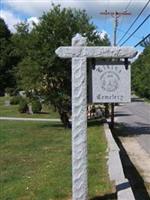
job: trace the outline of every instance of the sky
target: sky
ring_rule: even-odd
[[[109,12],[122,12],[126,11],[132,14],[128,16],[120,16],[118,19],[118,25],[116,39],[117,37],[117,45],[121,45],[125,40],[144,20],[150,13],[150,2],[147,7],[132,28],[128,33],[122,40],[119,44],[118,42],[144,7],[148,0],[52,0],[54,1],[48,0],[1,0],[0,7],[0,15],[5,21],[11,31],[15,32],[14,25],[23,21],[27,21],[32,28],[32,21],[38,24],[38,17],[42,16],[43,12],[46,12],[51,9],[51,3],[59,4],[63,7],[68,7],[86,10],[87,14],[91,17],[91,21],[97,26],[97,30],[103,34],[107,33],[112,43],[113,43],[114,18],[110,14],[109,16],[101,15],[100,13],[106,10]],[[150,16],[148,19],[141,27],[123,46],[134,46],[150,32]],[[136,49],[140,52],[144,49],[139,46]]]

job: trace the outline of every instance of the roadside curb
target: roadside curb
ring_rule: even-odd
[[[108,152],[108,166],[109,176],[111,181],[114,181],[116,188],[117,196],[117,200],[135,200],[135,198],[131,187],[128,179],[126,179],[123,169],[123,168],[120,156],[120,150],[113,137],[110,129],[108,123],[104,123],[104,130],[108,146],[107,150]]]
[[[61,120],[59,119],[50,119],[44,118],[46,119],[42,118],[24,118],[10,117],[0,117],[0,120],[4,120],[17,121],[39,121],[43,122],[41,121],[46,122],[61,122]]]

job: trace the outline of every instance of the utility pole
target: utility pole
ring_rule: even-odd
[[[120,12],[114,11],[116,12],[108,12],[106,9],[105,12],[100,12],[101,15],[110,16],[114,18],[114,22],[113,37],[113,46],[116,46],[117,30],[119,18],[122,16],[128,16],[132,14],[126,11]],[[115,104],[113,103],[111,103],[111,128],[114,128],[114,108]]]

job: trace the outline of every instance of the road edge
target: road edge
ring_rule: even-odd
[[[111,131],[107,122],[105,123],[104,124],[104,132],[106,137],[108,148],[107,146],[108,158],[107,164],[108,166],[108,171],[110,179],[110,180],[114,182],[115,184],[117,195],[117,200],[135,200],[135,198],[131,187],[129,181],[125,176],[123,168],[122,163],[120,156],[120,150],[114,139]]]

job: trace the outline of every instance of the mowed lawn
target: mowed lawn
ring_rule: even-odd
[[[71,199],[71,130],[64,129],[60,123],[40,122],[26,122],[4,121],[0,121],[0,199],[5,200],[67,200]],[[105,194],[111,194],[113,191],[111,183],[109,181],[106,163],[106,141],[103,132],[103,127],[99,125],[93,125],[88,128],[88,150],[89,156],[88,160],[89,192],[89,198],[93,198],[97,196],[102,196]]]
[[[57,112],[54,112],[53,108],[49,107],[51,106],[46,105],[42,105],[42,109],[41,113],[35,114],[19,113],[18,108],[20,106],[16,105],[12,105],[8,106],[5,105],[5,101],[7,100],[7,97],[0,97],[0,117],[13,117],[30,118],[59,118],[59,116]]]

